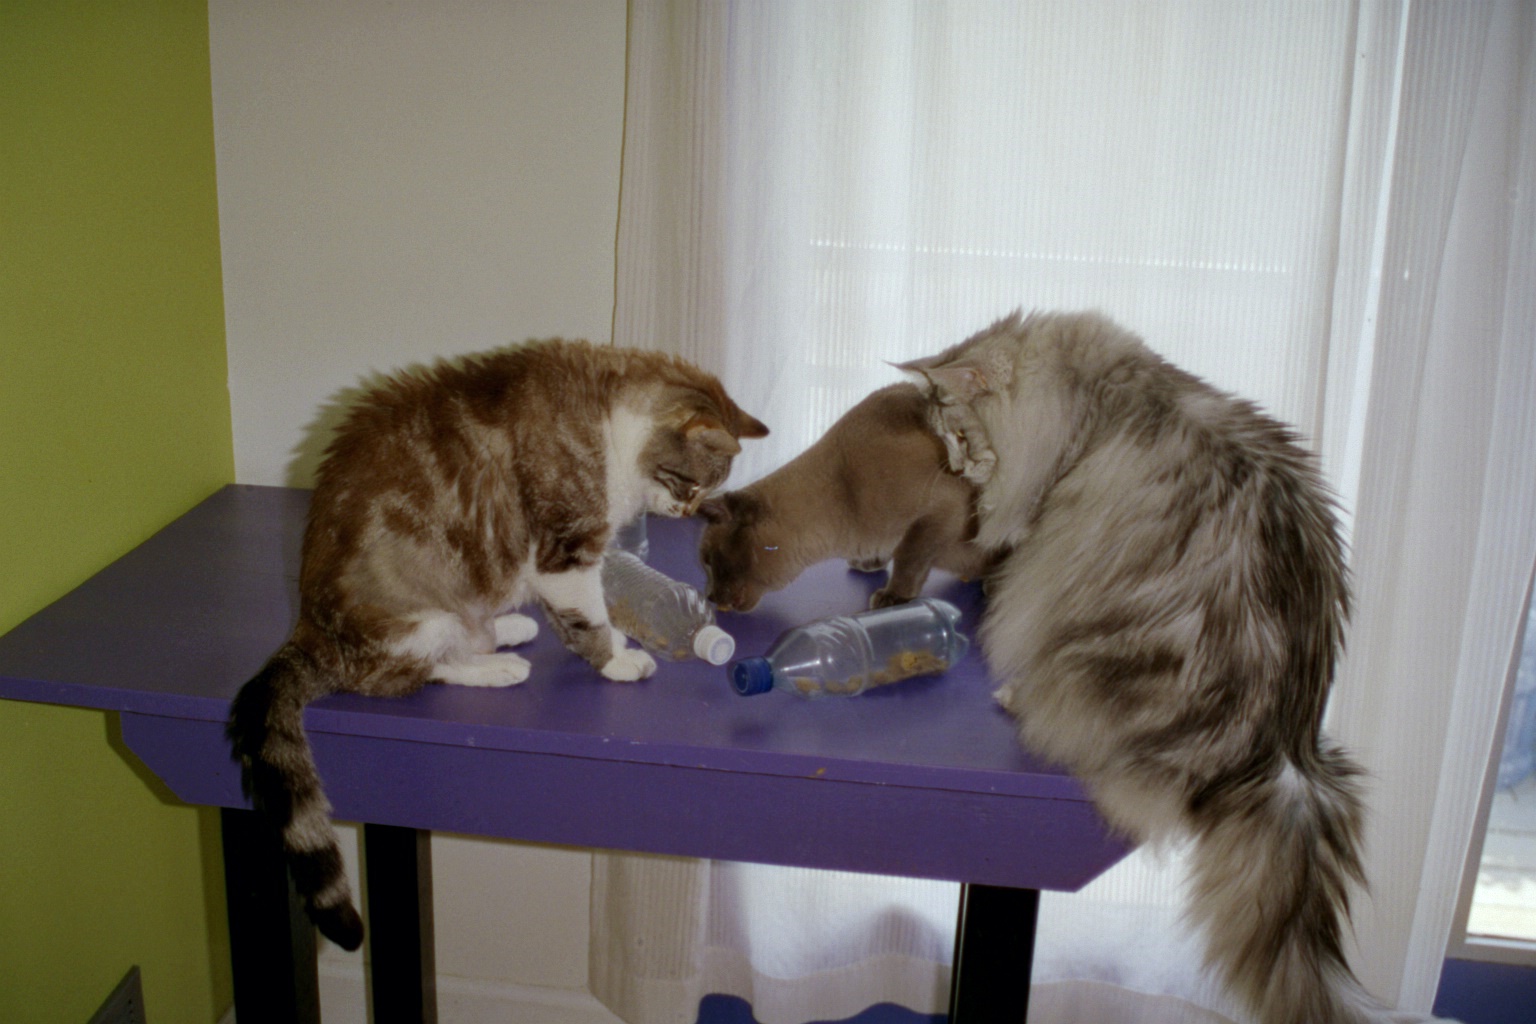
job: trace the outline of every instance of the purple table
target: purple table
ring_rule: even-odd
[[[1023,753],[974,652],[943,677],[912,680],[853,699],[803,700],[778,693],[743,699],[731,690],[723,667],[662,661],[654,678],[634,685],[608,682],[558,645],[548,629],[522,650],[535,666],[527,684],[503,690],[432,686],[409,698],[388,700],[339,695],[315,703],[305,720],[337,818],[365,822],[376,1021],[385,1007],[402,1008],[398,1019],[433,1019],[428,831],[443,830],[531,841],[948,879],[963,882],[952,1021],[1021,1020],[1038,889],[1077,890],[1125,855],[1072,777]],[[246,807],[222,732],[229,700],[286,636],[295,616],[298,552],[308,491],[230,485],[0,640],[0,697],[119,711],[125,744],[184,801],[223,808],[237,1003],[243,1020],[313,1015],[313,932],[293,912],[273,838]],[[740,656],[764,652],[780,631],[811,618],[859,610],[878,581],[830,562],[815,567],[749,615],[721,615]],[[652,521],[650,561],[676,577],[702,586],[694,522]],[[937,573],[925,591],[961,606],[967,633],[976,627],[978,589]]]

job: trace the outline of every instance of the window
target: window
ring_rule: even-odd
[[[1513,677],[1501,743],[1496,746],[1489,774],[1490,793],[1486,797],[1486,824],[1481,843],[1474,845],[1464,886],[1462,915],[1464,939],[1453,953],[1470,958],[1536,963],[1536,625],[1532,621],[1536,611],[1528,607],[1511,666]]]

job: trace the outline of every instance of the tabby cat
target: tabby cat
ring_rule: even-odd
[[[1346,565],[1333,510],[1312,458],[1289,428],[1161,359],[1130,333],[1096,313],[1014,314],[939,355],[903,365],[929,385],[931,421],[981,486],[976,543],[1006,553],[993,575],[980,638],[1004,706],[1016,716],[1025,744],[1076,771],[1112,826],[1141,841],[1192,837],[1191,917],[1207,937],[1207,960],[1265,1024],[1365,1021],[1375,1004],[1353,978],[1341,949],[1351,884],[1363,884],[1359,847],[1363,811],[1356,765],[1320,731],[1348,611]]]
[[[833,557],[847,558],[853,567],[871,572],[891,564],[887,583],[872,594],[871,608],[909,601],[919,593],[932,567],[944,569],[969,579],[985,572],[989,554],[968,542],[975,532],[975,486],[948,469],[949,456],[928,423],[926,394],[914,384],[902,383],[877,390],[850,409],[810,448],[776,471],[749,486],[706,500],[698,513],[709,522],[700,538],[700,559],[706,570],[709,599],[725,610],[750,611],[765,592],[784,588],[810,564]]]
[[[609,624],[600,582],[600,558],[612,532],[640,513],[687,516],[726,478],[741,438],[762,438],[768,429],[737,406],[715,378],[676,357],[576,342],[544,341],[404,371],[366,390],[349,411],[320,465],[303,542],[298,621],[290,637],[233,701],[227,732],[248,796],[279,825],[295,884],[321,933],[348,950],[360,946],[363,929],[349,892],[335,833],[302,722],[303,708],[319,696],[341,691],[380,696],[406,695],[431,682],[497,687],[520,683],[530,674],[526,658],[501,648],[526,642],[538,632],[535,620],[510,610],[535,600],[565,646],[611,680],[649,677],[656,663]]]

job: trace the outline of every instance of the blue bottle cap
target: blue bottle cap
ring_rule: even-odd
[[[773,676],[772,667],[767,658],[761,657],[753,657],[740,660],[733,665],[731,671],[733,687],[741,696],[749,696],[763,693],[773,689]]]

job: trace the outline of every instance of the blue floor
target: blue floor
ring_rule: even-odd
[[[1536,968],[1462,960],[1447,960],[1434,1006],[1434,1014],[1471,1024],[1536,1024]],[[927,1015],[890,1004],[878,1004],[853,1017],[837,1022],[821,1021],[810,1024],[946,1024],[946,1014]],[[758,1024],[748,1003],[738,997],[711,995],[701,1000],[697,1024]]]
[[[1536,968],[1463,960],[1446,960],[1434,1008],[1435,1014],[1462,1021],[1466,1024],[1536,1024]]]
[[[927,1015],[887,1003],[873,1006],[853,1017],[834,1022],[826,1021],[811,1022],[811,1024],[946,1024],[947,1014]],[[710,995],[701,1000],[697,1024],[757,1024],[750,1005],[746,1001],[734,996]]]

